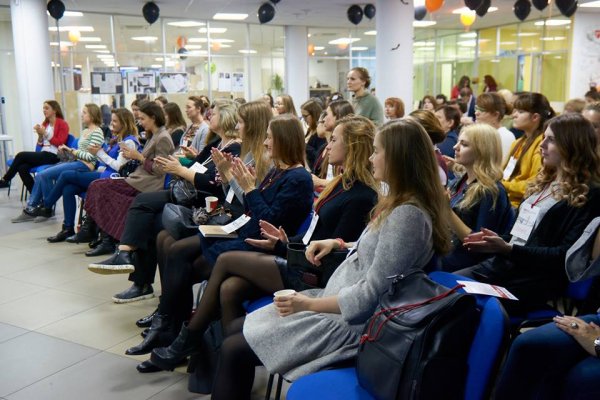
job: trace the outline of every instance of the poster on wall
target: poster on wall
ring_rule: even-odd
[[[160,86],[161,92],[166,93],[182,93],[188,91],[188,73],[160,73]]]
[[[232,89],[231,74],[228,72],[221,72],[219,73],[218,82],[218,90],[224,92],[230,92]]]
[[[141,94],[156,93],[157,89],[156,75],[154,71],[149,71],[145,72],[127,72],[127,88],[128,93],[133,94]]]
[[[123,94],[123,80],[121,74],[118,72],[91,72],[91,94]]]
[[[245,88],[244,79],[244,73],[238,72],[236,72],[232,74],[232,76],[231,91],[236,92],[244,92]]]

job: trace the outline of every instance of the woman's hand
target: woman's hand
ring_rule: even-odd
[[[246,194],[255,189],[256,175],[252,167],[249,168],[245,166],[243,162],[238,158],[234,160],[232,168],[232,174],[235,179],[239,185]]]
[[[309,297],[300,293],[293,293],[292,295],[286,296],[279,296],[274,298],[274,304],[280,316],[284,317],[298,312],[305,311],[309,311],[310,304],[313,299]]]
[[[490,253],[508,255],[512,250],[512,245],[506,242],[494,232],[486,228],[482,228],[481,232],[473,233],[464,238],[463,244],[468,250],[483,253]]]
[[[227,178],[227,181],[229,181],[232,175],[231,171],[233,163],[234,158],[231,154],[222,152],[214,146],[211,150],[211,156],[214,163],[218,171],[221,176]]]
[[[119,147],[124,157],[130,160],[137,160],[143,162],[144,160],[142,154],[135,149],[132,149],[126,146]]]
[[[261,229],[261,236],[266,238],[262,240],[258,239],[246,239],[245,242],[255,247],[271,251],[274,250],[276,243],[280,241],[286,245],[289,241],[287,235],[285,231],[282,227],[277,228],[271,224],[266,221],[260,220],[259,225]]]
[[[100,145],[89,145],[87,149],[88,152],[93,155],[96,156],[97,154],[102,148]]]
[[[454,158],[445,155],[441,155],[444,160],[448,170],[452,170],[456,162]]]
[[[193,159],[198,155],[198,151],[194,147],[180,146],[180,148],[185,156],[186,158]]]
[[[69,146],[62,144],[63,145],[59,145],[58,150],[67,153],[72,151],[73,149],[72,150]]]
[[[39,137],[41,138],[44,136],[45,132],[45,130],[43,126],[39,124],[36,124],[33,128]]]
[[[176,175],[180,175],[180,172],[186,168],[182,166],[177,158],[169,154],[168,158],[158,156],[153,159],[162,169],[166,173],[174,174]]]
[[[557,327],[571,336],[591,355],[596,356],[594,341],[595,339],[600,337],[600,327],[593,322],[588,323],[579,318],[570,316],[560,316],[553,319]]]
[[[338,241],[334,239],[325,239],[327,240],[312,241],[307,247],[305,251],[305,255],[308,261],[313,265],[320,266],[321,264],[320,260],[325,256],[335,249],[339,248],[340,245]]]
[[[314,188],[324,187],[326,186],[328,182],[326,179],[322,179],[313,174],[311,174],[312,179]]]

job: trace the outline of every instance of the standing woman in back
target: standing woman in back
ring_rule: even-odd
[[[383,114],[383,107],[377,98],[369,93],[368,89],[371,82],[371,78],[367,69],[360,67],[354,67],[347,75],[347,87],[349,91],[353,92],[354,96],[352,102],[352,104],[356,114],[367,117],[377,125],[382,125],[384,121]]]

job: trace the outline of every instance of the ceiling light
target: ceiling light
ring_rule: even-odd
[[[95,53],[100,53],[107,54],[111,52],[108,50],[94,50]]]
[[[539,33],[535,32],[520,32],[522,33],[514,34],[513,35],[513,36],[526,37],[536,36],[540,35]]]
[[[581,4],[579,4],[579,7],[586,8],[600,8],[600,1],[592,1],[587,3]]]
[[[154,68],[160,68],[163,66],[160,64],[153,64],[149,67]]]
[[[248,16],[248,14],[240,13],[216,13],[213,17],[214,20],[237,20],[237,21],[241,20],[245,20]]]
[[[105,49],[108,47],[105,45],[85,45],[85,48],[90,49]]]
[[[81,64],[77,64],[73,67],[81,69],[82,67],[82,65]]]
[[[189,50],[194,50],[203,48],[202,47],[202,45],[192,44],[188,44],[190,45],[186,45],[185,48]]]
[[[257,52],[256,50],[250,49],[242,49],[237,51],[239,51],[239,53],[246,54],[256,54]]]
[[[57,64],[53,61],[51,61],[51,67],[60,67],[60,64]]]
[[[490,61],[490,62],[495,63],[500,63],[500,60],[498,59],[493,59],[491,60]]]
[[[177,21],[175,22],[170,22],[166,24],[168,25],[178,27],[182,27],[186,28],[189,27],[194,27],[205,26],[206,24],[202,22],[192,21]]]
[[[424,51],[435,51],[435,48],[433,47],[420,47],[415,50]]]
[[[476,47],[477,45],[477,41],[475,40],[466,40],[464,41],[458,41],[457,44],[458,46],[465,47]]]
[[[154,36],[138,36],[136,37],[131,37],[132,40],[139,41],[149,42],[153,42],[158,40],[158,38]]]
[[[65,11],[63,15],[65,17],[83,17],[83,13],[82,12],[72,11]],[[47,15],[50,15],[48,11],[47,10]]]
[[[160,61],[160,62],[164,61],[164,58],[162,57],[159,57],[155,58],[155,61]]]
[[[503,41],[505,42],[500,42],[500,45],[505,46],[515,45],[518,43],[514,41]]]
[[[464,33],[459,35],[459,37],[464,38],[475,38],[477,37],[477,33],[475,32],[467,32],[469,33]]]
[[[432,26],[437,24],[437,22],[435,21],[413,21],[413,27],[427,27]]]
[[[376,34],[376,30],[370,30],[372,31],[368,31],[364,32],[364,35],[375,36]]]
[[[58,30],[61,32],[66,32],[75,30],[81,32],[94,32],[94,28],[91,26],[60,26]],[[54,27],[50,27],[47,29],[51,32],[56,32],[58,28]]]
[[[97,58],[102,59],[113,59],[114,57],[113,55],[107,54],[99,54],[98,53]]]
[[[223,38],[215,39],[217,38],[213,39],[211,37],[210,42],[213,43],[232,43],[235,41],[231,39],[221,39]]]
[[[60,47],[69,47],[73,46],[73,43],[66,41],[61,41],[60,43]],[[50,46],[59,46],[59,42],[50,42]]]
[[[196,51],[191,51],[186,54],[188,56],[203,56],[208,54],[208,51],[206,50],[194,50]]]
[[[339,39],[332,40],[328,42],[329,44],[336,45],[347,45],[355,42],[361,40],[358,38],[337,38]]]
[[[550,26],[562,26],[571,24],[571,21],[566,19],[552,19],[544,21],[539,21],[534,23],[535,26],[545,26],[543,25]]]
[[[227,44],[221,44],[219,43],[220,48],[231,48],[231,45]]]
[[[316,51],[320,51],[325,49],[325,47],[323,46],[315,46],[314,49]]]
[[[227,28],[222,28],[212,27],[208,29],[206,28],[201,28],[197,31],[200,33],[207,33],[207,31],[210,33],[225,33],[227,30]]]
[[[433,41],[416,41],[418,42],[414,42],[413,45],[415,47],[428,47],[435,46],[435,42]]]
[[[102,41],[100,37],[80,37],[79,40],[81,42],[100,42]]]
[[[368,47],[364,46],[352,46],[351,49],[353,51],[367,51],[368,49]]]
[[[467,7],[461,7],[463,8],[459,8],[452,11],[452,14],[461,14],[465,12],[472,12],[472,10]],[[497,11],[499,9],[496,7],[489,7],[487,11],[488,13]]]

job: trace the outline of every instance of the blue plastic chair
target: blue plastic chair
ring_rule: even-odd
[[[501,360],[508,341],[509,325],[507,316],[499,301],[495,298],[486,296],[475,296],[478,306],[481,310],[480,322],[471,347],[468,359],[469,369],[465,386],[465,400],[478,400],[487,398],[492,387],[493,378]],[[375,399],[359,384],[355,368],[346,368],[322,371],[302,377],[292,384],[286,396],[287,400],[320,399],[370,400]],[[444,272],[432,272],[429,278],[447,287],[455,286],[457,280],[468,280],[460,276]]]

